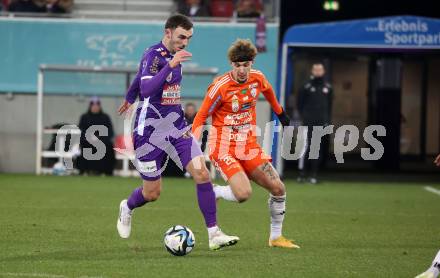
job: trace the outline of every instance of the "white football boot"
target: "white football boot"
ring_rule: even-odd
[[[418,276],[415,277],[417,278],[435,278],[437,277],[434,272],[428,271],[427,271],[423,273],[418,275]]]
[[[119,216],[117,222],[117,229],[119,234],[121,238],[125,238],[123,239],[129,238],[131,231],[131,225],[132,211],[128,208],[127,204],[127,200],[126,199],[121,201],[120,205]]]
[[[218,250],[224,247],[235,245],[239,240],[239,237],[235,236],[231,236],[227,235],[224,233],[219,229],[211,235],[209,237],[209,248],[212,250]]]

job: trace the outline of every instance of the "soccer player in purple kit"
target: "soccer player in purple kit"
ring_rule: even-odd
[[[162,41],[148,48],[143,54],[138,71],[126,94],[125,100],[119,108],[119,114],[126,112],[139,96],[140,103],[137,109],[133,134],[133,140],[136,156],[135,165],[140,173],[143,180],[143,185],[135,189],[127,200],[121,200],[119,215],[117,222],[117,229],[121,238],[129,238],[131,230],[131,222],[133,210],[159,198],[162,185],[161,170],[168,155],[171,158],[190,173],[196,183],[198,203],[208,229],[209,247],[212,251],[235,244],[240,240],[235,236],[229,236],[222,232],[217,225],[215,196],[203,155],[197,142],[193,137],[185,120],[183,110],[180,101],[180,85],[182,78],[182,67],[181,63],[190,59],[192,54],[184,50],[193,36],[193,23],[185,16],[177,14],[169,17],[165,25],[164,35]]]

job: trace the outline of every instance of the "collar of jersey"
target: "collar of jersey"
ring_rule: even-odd
[[[165,50],[167,54],[166,57],[173,57],[173,56],[170,52],[162,42],[161,40],[160,43],[160,47],[164,49]]]

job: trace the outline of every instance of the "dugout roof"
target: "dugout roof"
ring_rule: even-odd
[[[293,52],[295,47],[308,48],[306,47],[319,48],[382,49],[395,49],[403,52],[416,49],[421,50],[440,50],[440,20],[426,17],[408,16],[394,16],[388,17],[321,23],[296,25],[292,26],[285,32],[282,43],[277,88],[278,98],[282,105],[285,101],[285,95],[292,84],[292,74],[291,63],[288,63],[288,59]],[[281,148],[281,142],[277,133],[275,133],[275,143],[273,146],[272,153],[277,170],[282,173]]]

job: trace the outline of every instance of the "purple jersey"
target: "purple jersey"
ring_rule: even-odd
[[[174,68],[169,67],[169,61],[174,57],[161,42],[152,46],[145,51],[140,62],[140,66],[135,78],[129,88],[126,95],[126,100],[130,103],[134,103],[138,96],[141,103],[136,112],[135,129],[139,135],[143,135],[145,130],[148,133],[147,129],[151,131],[151,129],[146,122],[156,119],[164,118],[169,114],[173,112],[177,113],[178,117],[174,123],[175,128],[182,131],[187,125],[185,120],[180,98],[180,86],[182,79],[182,67],[180,64]],[[173,129],[173,127],[168,128]]]
[[[174,160],[179,167],[184,168],[195,157],[203,155],[199,145],[189,132],[189,127],[186,122],[180,100],[180,85],[182,78],[182,68],[180,64],[174,68],[169,67],[169,62],[173,57],[163,44],[159,43],[147,49],[143,55],[138,72],[126,94],[126,100],[130,103],[134,103],[139,96],[140,104],[137,109],[133,135],[133,142],[136,153],[136,160],[134,164],[144,180],[154,180],[159,179],[164,168],[164,161],[167,156]]]

